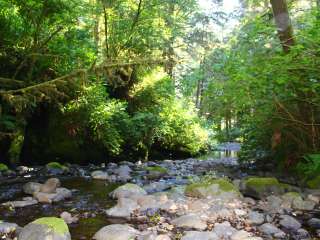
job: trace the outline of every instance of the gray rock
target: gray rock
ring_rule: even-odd
[[[57,188],[61,186],[60,180],[57,178],[52,178],[48,179],[42,186],[41,184],[40,191],[40,192],[47,193],[55,193]]]
[[[15,232],[18,227],[18,225],[14,223],[2,222],[0,222],[0,235],[3,234],[7,234]]]
[[[109,176],[108,176],[107,172],[102,171],[100,170],[96,170],[98,171],[94,171],[91,173],[91,177],[94,179],[99,180],[108,180]]]
[[[205,230],[207,227],[207,226],[206,222],[201,219],[198,215],[192,214],[188,214],[177,218],[171,221],[171,225],[172,224],[180,228],[191,229],[201,230]]]
[[[14,208],[17,208],[29,206],[37,204],[39,202],[35,199],[32,198],[28,199],[20,201],[11,201],[1,204],[5,206],[10,206]]]
[[[53,199],[53,202],[58,202],[63,200],[68,199],[72,197],[72,193],[69,189],[63,188],[57,188],[56,191],[56,195]]]
[[[129,198],[119,198],[118,201],[117,205],[107,210],[106,213],[109,217],[128,218],[130,217],[133,212],[139,208],[138,202]]]
[[[308,220],[308,225],[312,228],[316,229],[320,229],[320,219],[316,218],[312,218]]]
[[[128,183],[126,184],[121,186],[114,190],[114,191],[110,193],[110,196],[115,199],[118,198],[128,198],[133,196],[134,195],[147,195],[146,191],[139,186],[135,184]]]
[[[262,238],[258,237],[253,237],[252,234],[243,230],[239,231],[238,231],[233,234],[230,238],[230,240],[263,240]]]
[[[51,193],[37,192],[34,194],[34,198],[36,198],[39,202],[44,203],[49,203],[61,201],[72,197],[72,192],[69,190],[65,188],[57,188],[55,193]]]
[[[215,233],[211,232],[205,232],[191,231],[187,231],[186,233],[185,231],[183,238],[182,236],[181,240],[219,240],[218,236]]]
[[[267,236],[270,237],[284,238],[286,234],[281,230],[272,224],[270,223],[266,223],[258,227],[259,231],[260,231]]]
[[[300,222],[298,221],[294,218],[288,215],[284,215],[280,216],[281,219],[279,223],[280,223],[281,226],[285,228],[290,230],[294,230],[294,231],[299,229],[301,226]]]
[[[233,228],[229,222],[226,221],[222,223],[215,223],[213,231],[219,238],[220,239],[229,239],[232,235],[236,233],[238,231],[234,228]]]
[[[314,201],[308,200],[302,200],[302,198],[297,198],[293,200],[292,207],[297,210],[308,211],[313,210],[315,207],[316,203]]]
[[[311,239],[310,235],[307,230],[300,228],[302,229],[298,229],[294,234],[296,236],[294,236],[295,238],[293,239],[298,240],[307,240]]]
[[[19,235],[18,240],[71,240],[71,238],[68,227],[64,221],[63,219],[57,218],[49,217],[47,218],[41,218],[31,223],[30,223],[23,228]]]
[[[32,195],[37,192],[39,192],[42,185],[42,184],[34,182],[29,182],[25,184],[24,183],[23,189],[24,193]]]
[[[60,218],[61,218],[68,224],[77,223],[79,220],[79,218],[75,216],[73,216],[68,212],[63,212],[60,214]]]
[[[94,240],[129,240],[133,239],[138,236],[140,232],[129,226],[130,225],[112,224],[114,225],[109,225],[104,227],[97,232],[93,237]]]
[[[264,214],[260,213],[256,211],[251,211],[250,213],[249,211],[248,218],[248,223],[252,224],[253,225],[260,225],[264,223],[265,219],[265,218]]]

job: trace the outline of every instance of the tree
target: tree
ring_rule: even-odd
[[[278,32],[279,38],[283,48],[284,52],[289,52],[291,46],[294,45],[294,41],[293,30],[290,18],[287,4],[286,0],[270,0],[272,7],[275,20]]]

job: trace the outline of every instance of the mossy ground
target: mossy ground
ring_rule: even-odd
[[[153,167],[146,167],[145,170],[151,172],[158,172],[164,174],[168,173],[167,172],[167,169],[163,167],[159,166],[155,166]]]
[[[8,166],[2,163],[0,163],[0,172],[5,172],[9,170],[9,168],[7,167]]]
[[[34,221],[33,223],[36,224],[46,225],[54,230],[55,233],[62,234],[68,233],[69,231],[67,224],[65,223],[63,219],[59,218],[51,217],[43,217],[45,218],[41,218]]]

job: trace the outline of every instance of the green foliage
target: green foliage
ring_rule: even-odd
[[[9,170],[8,166],[2,163],[0,163],[0,172],[5,172]]]
[[[296,169],[298,173],[302,176],[305,176],[305,179],[311,179],[320,175],[320,154],[307,154],[309,155],[305,155],[301,161],[297,164]]]
[[[146,159],[156,144],[159,151],[164,151],[173,152],[177,151],[189,154],[195,154],[206,148],[207,138],[207,134],[191,105],[187,105],[181,101],[175,99],[173,90],[172,81],[159,67],[153,70],[141,73],[137,83],[131,92],[132,99],[129,103],[111,98],[106,94],[107,90],[105,86],[100,83],[96,83],[84,89],[81,95],[75,100],[70,102],[64,109],[65,114],[76,116],[75,121],[81,120],[81,132],[89,133],[89,137],[98,144],[102,145],[111,155],[116,156],[129,152],[137,154]],[[84,138],[88,136],[81,134]]]
[[[200,112],[208,119],[213,122],[213,127],[217,132],[216,137],[221,141],[237,139],[243,141],[241,157],[242,161],[250,161],[260,159],[274,160],[278,164],[287,167],[293,166],[299,162],[303,155],[318,152],[320,148],[320,123],[319,72],[318,64],[320,60],[318,52],[320,41],[319,20],[318,16],[319,10],[315,8],[307,10],[301,13],[292,5],[292,20],[294,24],[295,45],[290,48],[290,52],[284,54],[273,20],[269,18],[269,14],[262,13],[252,14],[242,20],[240,28],[234,30],[226,42],[212,50],[201,65],[193,74],[193,82],[203,80],[204,84]],[[193,94],[197,91],[193,87]]]
[[[202,127],[201,122],[196,113],[192,108],[192,105],[187,107],[184,102],[177,100],[165,105],[160,115],[160,120],[161,124],[156,134],[158,140],[164,148],[169,150],[178,149],[193,154],[197,153],[205,148],[208,140],[208,134],[206,130]]]

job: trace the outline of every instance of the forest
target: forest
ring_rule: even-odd
[[[170,239],[195,240],[320,239],[320,0],[53,0],[0,0],[0,237],[19,240],[80,239],[113,240],[166,240]],[[191,214],[198,214],[194,206],[211,206],[207,199],[215,199],[218,191],[220,198],[234,199],[240,196],[243,215],[234,210],[236,217],[217,216],[214,220],[207,216],[205,225],[199,218],[185,219]],[[151,201],[162,202],[159,192],[175,205],[175,213],[168,204],[149,215],[148,209],[155,209]],[[126,218],[129,225],[105,224],[105,213],[100,209],[114,206],[107,211],[107,217]],[[189,207],[187,215],[182,215],[177,195],[182,184],[184,191],[183,199]],[[254,206],[259,209],[269,209],[259,205],[264,199],[268,204],[280,202],[277,211],[272,204],[272,213],[253,212]],[[62,203],[53,203],[72,198],[75,202],[90,199],[80,207],[74,205],[75,213]],[[34,225],[49,226],[52,231],[49,235],[35,234]],[[146,223],[153,231],[141,227],[141,215],[146,214]],[[49,204],[50,211],[46,213],[40,210],[38,203]],[[29,199],[18,200],[22,192],[34,196]],[[165,222],[174,227],[159,232]],[[129,198],[142,193],[149,199]],[[25,226],[22,231],[16,229],[15,223]],[[119,199],[116,206],[112,199]],[[219,187],[213,192],[212,185]],[[243,197],[252,198],[253,203]],[[289,203],[291,212],[286,208]]]

